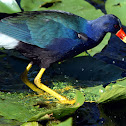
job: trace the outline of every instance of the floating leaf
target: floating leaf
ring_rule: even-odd
[[[18,5],[15,0],[0,0],[0,12],[7,13],[13,13],[20,12],[21,11]]]
[[[41,112],[38,114],[34,116],[30,119],[27,121],[36,121],[41,120],[44,118],[42,117],[48,116],[49,119],[53,117],[56,117],[54,118],[59,119],[67,115],[70,115],[82,105],[83,105],[85,99],[83,95],[83,94],[78,91],[77,90],[76,97],[76,102],[74,106],[73,105],[71,106],[67,106],[65,107],[64,105],[64,107],[51,110],[49,110],[45,112]]]
[[[119,1],[121,0],[107,0],[105,6],[106,10],[108,14],[113,14],[117,16],[119,18],[120,18],[121,21],[123,25],[126,25],[126,15],[125,17],[126,13],[125,15],[126,7],[126,1],[124,0]]]
[[[61,0],[63,1],[59,2],[56,3],[52,6],[48,8],[44,8],[43,6],[40,10],[61,10],[73,13],[89,20],[92,20],[97,18],[103,15],[104,14],[100,11],[102,10],[96,10],[95,7],[92,6],[92,5],[85,1],[81,0],[75,1],[77,0],[68,0],[70,1],[66,0]],[[92,14],[93,12],[93,16]]]
[[[45,6],[43,5],[54,3],[60,1],[58,0],[21,0],[21,6],[24,11],[37,11],[41,9],[41,6]],[[28,3],[30,4],[27,4]]]
[[[44,99],[42,100],[42,97],[39,98],[29,97],[28,98],[22,94],[13,93],[15,94],[8,93],[10,94],[5,94],[1,92],[0,95],[0,114],[2,117],[3,115],[5,119],[10,119],[15,120],[21,122],[33,121],[42,120],[53,118],[59,119],[67,115],[69,115],[71,114],[79,107],[84,103],[84,98],[83,94],[78,91],[77,92],[77,97],[75,105],[62,105],[62,104],[56,107],[56,106],[54,107],[49,104],[50,105],[50,109],[48,108],[49,106],[47,108],[45,107],[39,108],[34,105],[38,103],[38,101],[44,101],[45,100]],[[25,123],[24,125],[29,125],[29,123]],[[44,102],[43,102],[43,106],[44,104]]]
[[[6,100],[0,100],[0,115],[4,116],[6,119],[13,119],[17,120],[21,122],[24,122],[28,120],[32,115],[32,113],[29,113],[29,111],[27,107],[19,104],[17,103],[11,103],[10,101]]]
[[[111,102],[116,100],[117,101],[122,99],[126,99],[126,78],[121,78],[123,79],[118,79],[118,80],[111,83],[107,86],[104,89],[102,85],[92,87],[88,87],[85,89],[84,90],[86,101],[94,101],[98,103],[102,103]]]
[[[6,119],[2,116],[0,116],[0,126],[20,126],[22,123],[16,120],[12,119],[13,120],[9,119]]]
[[[70,118],[66,120],[65,121],[60,123],[60,124],[54,126],[72,126],[72,118]]]
[[[108,43],[108,41],[110,38],[111,34],[109,32],[104,38],[101,43],[97,46],[87,51],[91,56],[93,56],[97,53],[100,53]]]
[[[113,87],[108,87],[111,89],[108,89],[104,92],[103,92],[97,102],[100,103],[110,102],[111,100],[111,102],[117,100],[126,99],[126,85],[125,87],[117,84],[115,85],[111,86]]]
[[[38,122],[27,122],[21,125],[22,126],[39,126]]]

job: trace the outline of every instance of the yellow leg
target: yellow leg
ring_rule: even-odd
[[[38,88],[33,84],[29,81],[27,75],[32,66],[32,63],[29,63],[25,70],[21,76],[22,81],[29,87],[34,91],[38,93],[38,94],[42,94],[44,92],[42,90]]]
[[[41,69],[35,78],[34,82],[37,86],[38,87],[43,90],[50,94],[59,100],[61,103],[66,104],[74,104],[75,102],[75,100],[71,100],[71,101],[62,96],[51,89],[45,85],[41,83],[41,78],[43,74],[46,69],[45,68],[41,68]]]

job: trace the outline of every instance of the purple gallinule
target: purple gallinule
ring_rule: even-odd
[[[67,12],[59,11],[38,11],[34,12],[26,12],[14,14],[10,14],[10,16],[6,17],[3,16],[0,22],[0,47],[4,47],[6,49],[14,49],[18,51],[31,60],[26,69],[22,75],[22,79],[25,84],[29,86],[32,90],[38,92],[36,93],[41,94],[43,90],[47,92],[56,98],[62,103],[69,104],[74,104],[76,100],[69,100],[54,91],[41,83],[41,78],[45,70],[53,63],[65,60],[69,58],[73,57],[82,52],[92,48],[98,45],[102,40],[108,31],[109,32],[115,34],[123,41],[126,42],[126,36],[122,28],[120,20],[115,16],[111,14],[106,15],[102,16],[97,19],[93,20],[87,20],[83,18],[73,14]],[[34,80],[35,85],[31,83],[28,79],[27,75],[29,71],[33,64],[37,64],[41,68]]]

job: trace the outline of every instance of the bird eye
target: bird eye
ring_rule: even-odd
[[[119,26],[118,25],[114,25],[115,28],[119,28]]]

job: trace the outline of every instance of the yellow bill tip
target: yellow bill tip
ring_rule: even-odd
[[[122,40],[125,44],[126,42],[126,35]]]

